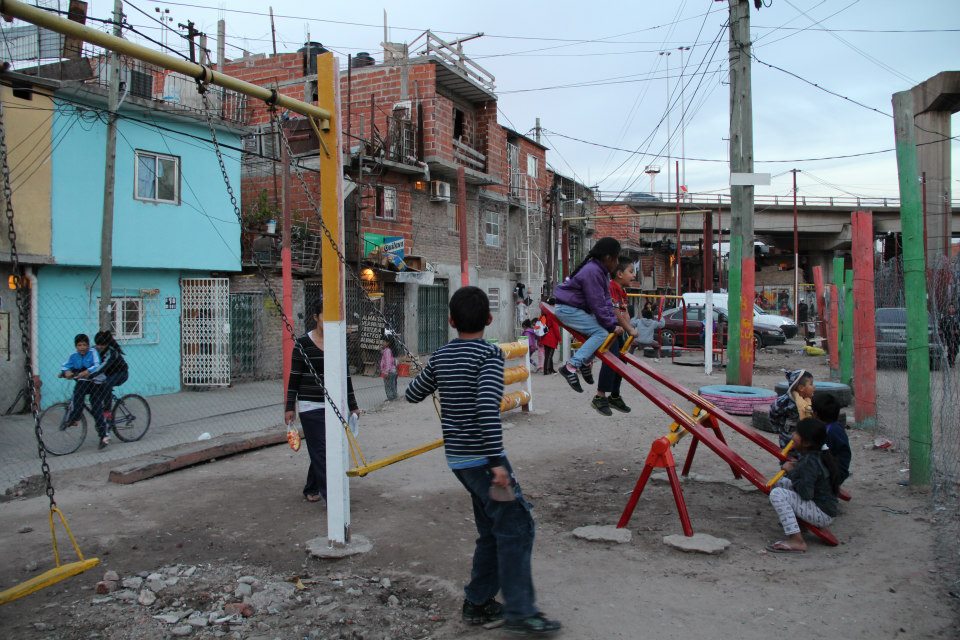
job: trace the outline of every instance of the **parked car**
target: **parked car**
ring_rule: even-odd
[[[705,308],[697,305],[687,305],[664,311],[663,316],[665,323],[664,327],[658,331],[658,341],[663,345],[672,345],[694,347],[703,346],[703,339]],[[777,344],[783,344],[786,340],[784,332],[777,326],[760,322],[755,317],[754,326],[754,347],[759,348]],[[722,336],[722,343],[726,345],[728,320],[727,316],[724,312],[714,309],[714,317],[715,325]],[[684,322],[684,310],[686,314],[686,322]]]
[[[875,313],[876,341],[876,353],[878,365],[883,364],[906,367],[907,335],[906,331],[907,319],[906,309],[901,307],[877,309]],[[943,345],[938,342],[931,319],[928,318],[928,338],[931,370],[939,367],[945,355]]]
[[[754,322],[768,326],[779,327],[787,339],[791,339],[797,335],[799,329],[792,319],[787,317],[768,313],[754,303]],[[686,305],[705,305],[705,292],[689,292],[682,295]],[[724,313],[728,313],[728,293],[713,293],[712,300],[714,307]]]

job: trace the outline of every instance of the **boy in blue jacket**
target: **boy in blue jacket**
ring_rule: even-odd
[[[91,369],[96,370],[100,365],[100,358],[97,350],[91,350],[89,337],[82,333],[75,336],[75,350],[61,366],[61,377],[76,380],[68,418],[68,425],[73,426],[79,419],[83,409],[85,395],[94,393],[95,387],[91,379]]]

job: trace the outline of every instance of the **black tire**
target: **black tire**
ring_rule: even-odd
[[[665,330],[661,330],[659,343],[662,345],[667,346],[673,346],[675,337],[673,331],[664,329]]]
[[[770,433],[777,433],[777,428],[770,422],[769,415],[769,407],[755,407],[753,411],[752,420],[752,425],[754,429]]]
[[[814,397],[821,395],[832,395],[837,401],[841,408],[849,406],[852,402],[852,390],[848,385],[830,382],[820,382],[814,381],[815,388]],[[785,394],[789,385],[785,382],[778,382],[775,386],[775,392],[779,395]]]
[[[754,350],[755,352],[761,349],[765,346],[762,339],[761,335],[758,333],[754,333]]]
[[[129,394],[118,399],[113,408],[113,431],[119,440],[126,442],[134,442],[140,440],[146,433],[149,428],[151,420],[151,411],[145,399],[135,394]]]
[[[81,413],[80,418],[74,426],[64,426],[70,403],[58,403],[47,408],[40,416],[40,423],[43,434],[43,445],[48,454],[58,456],[71,454],[80,448],[85,439],[88,427],[85,414]]]

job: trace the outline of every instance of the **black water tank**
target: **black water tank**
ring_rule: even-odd
[[[372,55],[367,52],[363,51],[357,53],[352,60],[352,68],[359,68],[372,66],[376,63]]]
[[[303,55],[303,76],[314,75],[317,73],[316,60],[316,56],[329,51],[319,42],[310,41],[305,43],[303,47],[297,51]]]

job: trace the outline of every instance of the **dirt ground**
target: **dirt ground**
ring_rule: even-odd
[[[936,560],[930,495],[897,483],[906,479],[902,452],[873,449],[873,435],[852,429],[853,476],[845,485],[853,496],[832,528],[843,544],[833,549],[813,540],[803,556],[773,555],[763,549],[782,532],[765,496],[729,479],[729,468],[702,447],[693,466],[698,478],[683,483],[694,530],[731,540],[731,546],[719,556],[685,554],[664,546],[662,536],[682,532],[670,491],[662,481],[649,484],[629,524],[634,538],[627,544],[590,543],[573,537],[572,529],[588,524],[616,524],[654,438],[665,433],[670,421],[630,387],[623,391],[634,412],[604,418],[589,407],[590,393],[574,394],[558,376],[535,378],[535,411],[506,417],[505,445],[524,491],[536,508],[535,580],[541,609],[562,621],[566,638],[851,638],[958,638],[958,600],[949,594]],[[0,637],[15,639],[157,639],[173,637],[274,639],[329,638],[458,638],[503,637],[503,631],[464,627],[458,616],[475,537],[470,502],[437,451],[352,481],[352,528],[373,542],[372,552],[335,562],[308,559],[303,543],[326,532],[323,506],[305,503],[300,494],[307,456],[278,445],[123,487],[107,483],[107,464],[58,475],[56,495],[87,555],[100,557],[103,566],[0,609]],[[28,578],[51,565],[44,496],[0,503],[0,588]],[[364,416],[360,440],[368,460],[436,438],[440,428],[430,403],[412,406],[400,401]],[[772,389],[783,367],[808,366],[822,379],[826,371],[820,359],[761,353],[754,384]],[[673,365],[666,360],[656,365],[691,387],[724,382],[722,371],[707,379],[700,369]],[[774,459],[735,435],[728,435],[736,450],[768,475],[777,469]],[[133,582],[129,588],[104,596],[93,589],[108,569]],[[261,598],[251,618],[230,614],[229,603],[240,601],[246,584]],[[157,584],[156,603],[137,604],[138,579]],[[690,443],[680,442],[674,455],[681,461]]]

